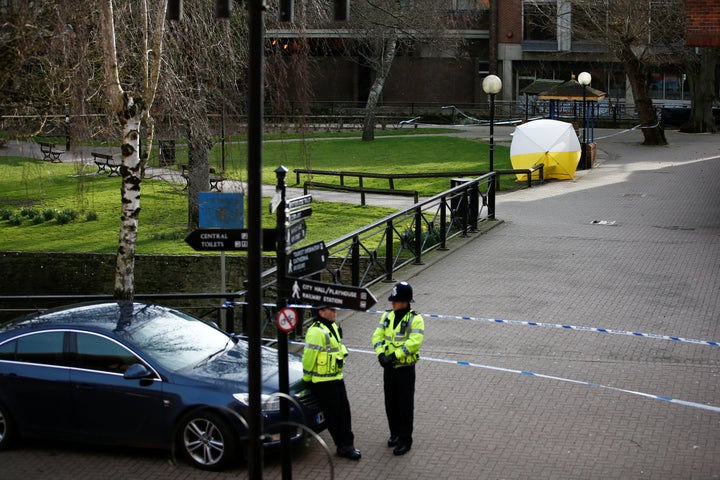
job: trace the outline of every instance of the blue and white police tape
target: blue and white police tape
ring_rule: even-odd
[[[526,371],[462,361],[443,359],[423,356],[421,360],[426,361],[478,368],[508,373],[512,373],[532,377],[552,380],[603,389],[652,399],[703,410],[720,413],[720,406],[688,401],[670,397],[652,394],[616,387],[609,386],[587,381],[578,380]],[[351,352],[376,355],[375,351],[353,348],[347,348]],[[300,345],[304,345],[303,342],[288,341],[289,344]]]
[[[422,360],[427,361],[479,368],[501,372],[519,374],[532,377],[546,379],[609,390],[617,392],[639,396],[650,399],[663,401],[698,409],[706,410],[720,414],[720,406],[698,403],[674,398],[615,387],[584,381],[526,371],[512,369],[463,361],[458,361],[428,357],[423,356]],[[351,348],[347,349],[352,352],[375,354],[373,351]]]
[[[720,342],[714,341],[693,339],[669,335],[629,331],[616,329],[585,326],[562,324],[514,320],[467,316],[460,316],[422,313],[423,317],[427,318],[450,319],[494,323],[503,323],[513,325],[556,328],[570,330],[585,331],[639,337],[658,339],[709,346],[720,346]],[[386,313],[384,310],[379,310],[369,309],[365,313],[378,314]],[[310,305],[294,304],[288,306],[298,308],[310,308]]]
[[[712,346],[720,346],[720,342],[685,338],[674,336],[650,333],[636,332],[614,329],[572,325],[550,323],[497,319],[481,317],[462,316],[458,316],[434,314],[427,314],[423,313],[422,316],[426,318],[452,319],[468,321],[472,321],[496,323],[504,323],[514,325],[545,327],[584,331],[641,337],[658,339]],[[384,313],[384,311],[376,310],[367,310],[368,313],[379,314]]]

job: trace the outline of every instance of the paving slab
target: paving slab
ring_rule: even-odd
[[[414,449],[400,458],[384,445],[388,434],[382,398],[382,373],[371,351],[370,337],[379,319],[379,313],[342,312],[339,316],[351,354],[345,370],[356,441],[364,456],[358,463],[334,457],[334,478],[355,479],[396,478],[437,479],[720,479],[720,347],[712,345],[720,340],[720,136],[667,132],[669,146],[642,147],[639,131],[596,130],[599,153],[596,168],[578,172],[572,181],[554,181],[497,197],[497,224],[453,245],[450,251],[425,257],[425,264],[397,273],[396,280],[409,280],[415,289],[416,309],[426,316],[426,336],[418,371]],[[248,478],[243,466],[224,473],[199,472],[184,464],[170,464],[164,453],[34,443],[0,454],[3,479],[56,478],[122,478],[185,479]],[[332,478],[323,449],[311,442],[293,453],[293,478]],[[282,478],[279,456],[268,451],[263,478]],[[392,284],[374,286],[381,310]],[[486,139],[487,128],[465,126],[463,134]],[[509,143],[512,127],[497,127],[496,139]],[[326,431],[320,437],[331,443]]]

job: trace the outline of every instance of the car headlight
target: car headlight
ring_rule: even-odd
[[[270,412],[279,411],[280,407],[280,396],[273,396],[265,394],[261,394],[261,410],[264,412]],[[249,393],[236,393],[232,395],[235,399],[245,404],[245,405],[249,405]]]

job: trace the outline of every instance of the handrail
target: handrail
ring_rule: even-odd
[[[314,188],[350,192],[356,192],[360,193],[361,203],[362,207],[366,205],[366,194],[369,193],[402,196],[412,196],[416,204],[419,200],[419,193],[415,190],[402,190],[391,188],[387,189],[358,186],[350,186],[325,183],[310,181],[305,181],[303,184],[303,191],[306,196],[310,187]]]
[[[485,170],[479,171],[434,172],[416,173],[384,173],[366,172],[308,169],[294,169],[296,176],[296,184],[300,184],[300,174],[319,175],[327,175],[340,177],[340,184],[344,186],[344,177],[373,178],[389,179],[390,189],[394,188],[393,179],[409,179],[440,177],[480,176],[489,173]]]
[[[371,178],[388,179],[389,183],[389,189],[394,189],[394,179],[409,179],[443,177],[457,177],[480,176],[490,173],[486,170],[476,171],[435,172],[413,173],[387,173],[365,172],[332,170],[312,169],[293,169],[296,176],[296,185],[300,184],[300,174],[313,175],[323,175],[339,177],[341,187],[345,186],[345,177],[358,177],[359,189],[363,190],[363,178]],[[532,173],[539,170],[539,181],[544,181],[544,164],[542,163],[529,168],[519,169],[498,169],[494,171],[498,176],[505,175],[525,174],[528,176],[527,183],[528,188],[532,186]]]
[[[344,283],[356,286],[370,286],[381,281],[390,281],[394,272],[412,263],[422,264],[422,255],[433,249],[447,250],[447,240],[459,235],[465,236],[477,230],[477,222],[495,219],[495,211],[486,210],[486,218],[481,218],[483,208],[489,204],[486,200],[490,195],[495,195],[496,172],[489,172],[387,216],[327,243],[326,247],[335,261],[322,272],[314,274],[315,278],[324,276],[333,283]],[[264,280],[263,290],[275,287],[276,266],[264,271],[260,277]],[[245,294],[246,290],[236,292],[241,296]]]

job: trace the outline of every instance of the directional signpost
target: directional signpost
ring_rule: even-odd
[[[272,198],[270,202],[269,207],[270,213],[274,213],[276,211],[282,200],[282,194],[281,190],[277,189],[275,194]]]
[[[185,242],[189,244],[192,248],[198,251],[244,251],[248,250],[248,229],[198,229],[193,231],[185,238]],[[263,229],[263,251],[275,251],[277,240],[277,229]]]
[[[369,290],[363,288],[329,284],[297,278],[315,273],[326,268],[329,256],[328,250],[323,240],[291,251],[290,248],[305,238],[307,231],[305,219],[312,215],[312,195],[304,195],[290,199],[285,198],[286,192],[285,179],[288,169],[281,165],[275,171],[277,179],[276,192],[270,203],[270,212],[276,212],[277,265],[276,269],[277,281],[277,318],[278,361],[279,365],[278,377],[279,391],[284,394],[289,394],[288,343],[288,334],[302,323],[297,310],[287,307],[289,301],[303,301],[316,304],[321,303],[346,308],[364,311],[372,307],[377,301]],[[290,479],[290,432],[288,426],[282,426],[280,434],[283,463],[283,479]],[[282,422],[288,423],[290,418],[288,401],[281,396],[280,401],[280,416]]]
[[[324,242],[320,241],[293,251],[288,254],[288,263],[287,274],[291,276],[299,276],[308,275],[316,272],[326,267],[329,254]]]
[[[296,210],[289,210],[287,214],[287,221],[292,224],[303,219],[311,216],[312,212],[312,208],[308,206],[300,208]]]
[[[286,246],[289,247],[303,240],[306,236],[307,230],[306,221],[302,220],[289,226],[286,230]]]
[[[288,278],[291,284],[291,300],[296,301],[304,301],[319,304],[323,304],[332,305],[337,307],[363,311],[369,309],[377,303],[377,300],[367,288],[327,283],[297,278]]]
[[[312,195],[305,195],[287,200],[287,207],[289,210],[293,210],[310,205],[312,202]]]

